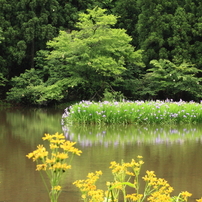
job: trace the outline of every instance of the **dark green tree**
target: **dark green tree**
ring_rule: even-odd
[[[171,50],[170,53],[170,58],[171,58],[179,63],[182,63],[186,58],[186,61],[191,61],[193,44],[192,43],[192,36],[193,38],[192,32],[192,28],[191,19],[193,18],[193,14],[191,13],[187,13],[184,8],[180,7],[178,7],[175,12],[170,22],[171,22],[172,34],[168,39],[169,49]]]
[[[112,11],[114,15],[119,16],[117,20],[116,27],[118,28],[122,28],[126,30],[128,35],[132,37],[132,45],[138,48],[139,48],[138,37],[138,35],[136,27],[138,21],[138,17],[141,11],[137,4],[137,0],[118,0],[114,3],[115,5]]]
[[[159,0],[150,1],[144,0],[137,0],[137,5],[141,10],[140,14],[139,14],[137,26],[138,38],[138,43],[140,44],[140,48],[144,50],[144,60],[147,65],[149,65],[149,62],[153,59],[161,59],[159,58],[167,59],[171,59],[169,54],[170,50],[168,42],[168,38],[172,35],[172,31],[171,27],[170,22],[173,18],[173,15],[178,5],[177,0],[167,0],[169,1]]]
[[[13,76],[18,75],[28,69],[35,67],[34,60],[35,55],[36,57],[36,52],[46,47],[46,42],[54,37],[58,35],[60,29],[67,30],[72,30],[74,27],[74,25],[78,18],[78,12],[83,11],[91,5],[93,6],[94,1],[90,0],[85,1],[77,0],[73,1],[53,0],[14,0],[8,1],[4,0],[0,0],[0,11],[1,9],[0,18],[0,27],[2,27],[4,40],[0,45],[1,50],[0,57],[0,64],[1,68],[7,69],[8,75],[9,78]]]

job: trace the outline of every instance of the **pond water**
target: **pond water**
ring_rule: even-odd
[[[105,188],[106,181],[112,179],[111,173],[109,167],[111,161],[115,161],[120,162],[123,158],[125,162],[139,155],[143,156],[144,163],[141,175],[144,175],[146,170],[154,170],[157,176],[166,179],[175,190],[173,195],[186,190],[193,194],[189,201],[194,201],[202,196],[202,137],[201,139],[202,129],[201,125],[171,126],[164,127],[160,126],[141,127],[131,126],[97,127],[93,126],[89,127],[77,126],[62,127],[61,120],[63,110],[57,109],[12,108],[0,109],[0,202],[28,202],[49,201],[48,195],[38,172],[35,167],[35,163],[25,157],[25,155],[34,150],[38,144],[43,144],[42,136],[46,133],[64,132],[68,140],[77,141],[76,147],[83,151],[82,156],[73,158],[72,168],[65,176],[63,182],[64,190],[59,199],[60,202],[80,202],[78,189],[71,183],[78,179],[84,179],[89,172],[93,172],[97,170],[103,170],[103,175],[98,182],[98,188]]]

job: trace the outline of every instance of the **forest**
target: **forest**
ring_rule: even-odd
[[[7,102],[27,105],[46,106],[83,100],[99,101],[110,100],[162,100],[169,99],[201,102],[202,96],[202,4],[201,0],[93,0],[0,0],[0,99]]]

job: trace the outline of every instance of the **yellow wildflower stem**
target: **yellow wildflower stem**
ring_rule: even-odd
[[[45,180],[43,174],[42,175],[41,171],[39,171],[41,177],[47,191],[48,193],[49,191],[46,181],[45,183]]]

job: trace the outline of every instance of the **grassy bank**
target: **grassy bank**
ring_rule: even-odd
[[[138,101],[110,102],[106,101],[102,102],[98,102],[82,101],[69,107],[65,109],[63,116],[65,123],[72,124],[169,124],[198,123],[202,123],[202,104],[191,101],[192,102],[183,102],[185,101],[174,102],[171,100],[167,100],[163,101]]]

